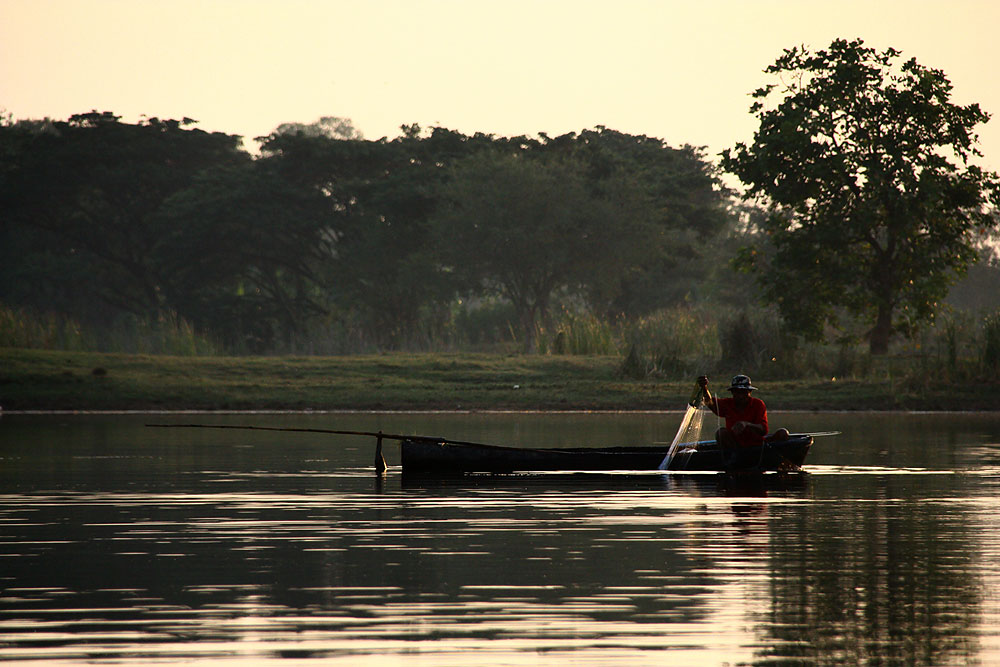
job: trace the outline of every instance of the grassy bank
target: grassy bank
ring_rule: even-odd
[[[620,373],[622,361],[619,356],[595,356],[452,354],[396,354],[343,357],[180,357],[0,348],[0,405],[6,410],[248,410],[255,409],[330,410],[573,410],[596,409],[607,410],[682,409],[693,385],[693,376],[674,379],[633,379]],[[771,409],[820,410],[1000,410],[996,395],[1000,385],[945,384],[925,377],[918,383],[890,371],[875,379],[838,381],[811,379],[770,381],[758,375],[754,379]],[[716,388],[725,387],[725,378],[717,377]]]

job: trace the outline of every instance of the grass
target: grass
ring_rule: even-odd
[[[7,410],[661,410],[682,410],[693,385],[693,377],[632,378],[621,373],[621,356],[512,355],[461,353],[406,353],[341,357],[183,357],[6,348],[0,348],[0,406]],[[767,381],[754,377],[761,396],[772,410],[998,410],[995,394],[1000,385],[914,383],[890,374],[876,379],[836,381],[813,379]]]

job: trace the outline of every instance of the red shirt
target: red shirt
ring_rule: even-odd
[[[765,435],[768,430],[767,412],[765,404],[761,399],[750,397],[750,401],[743,410],[737,410],[733,398],[716,398],[718,415],[726,419],[726,428],[731,430],[736,423],[744,421],[763,426]],[[745,447],[760,446],[763,442],[763,436],[748,429],[743,431],[737,438],[738,442]]]

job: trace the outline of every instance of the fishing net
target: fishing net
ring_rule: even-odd
[[[697,443],[700,438],[702,424],[706,410],[704,407],[695,407],[689,405],[686,410],[676,434],[673,439],[665,457],[659,468],[664,471],[669,468],[670,463],[679,447],[683,444],[688,443]]]
[[[703,423],[706,413],[710,411],[705,404],[700,391],[688,406],[665,457],[658,468],[664,470],[668,469],[671,461],[680,447],[686,445],[696,447],[702,439],[701,435]]]

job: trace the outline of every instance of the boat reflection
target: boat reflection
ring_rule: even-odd
[[[618,472],[553,472],[543,471],[538,473],[441,475],[402,472],[399,485],[405,491],[432,490],[496,489],[534,491],[554,490],[567,491],[665,491],[683,494],[725,497],[765,497],[774,492],[803,492],[809,487],[808,473],[774,474],[678,473]],[[380,479],[378,488],[385,490],[385,481]]]

